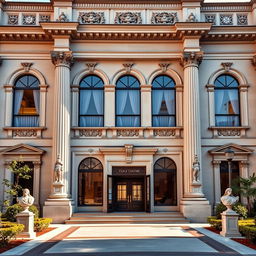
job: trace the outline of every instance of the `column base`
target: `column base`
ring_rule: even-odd
[[[43,217],[50,218],[54,219],[53,220],[53,223],[58,224],[64,223],[64,222],[70,218],[73,212],[72,208],[71,201],[70,199],[64,198],[54,199],[48,198],[45,202],[44,206],[43,207]]]
[[[209,202],[209,201],[204,198],[201,198],[195,197],[193,198],[183,198],[180,203],[180,209],[183,214],[185,217],[193,222],[203,222],[203,223],[207,222],[207,217],[211,216],[211,206]]]

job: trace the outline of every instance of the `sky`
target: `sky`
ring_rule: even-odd
[[[250,2],[250,0],[206,0],[203,2],[215,2],[219,3],[230,2]],[[27,0],[6,0],[6,2],[50,2],[50,0],[29,0],[31,1]]]

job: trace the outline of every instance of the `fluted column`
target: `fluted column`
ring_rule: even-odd
[[[184,72],[184,197],[203,197],[201,186],[201,143],[200,118],[199,93],[199,82],[198,67],[202,59],[202,55],[197,53],[185,53],[183,58]],[[196,165],[200,165],[196,171]]]
[[[52,57],[52,61],[55,66],[54,105],[53,143],[53,165],[56,169],[57,158],[62,165],[61,176],[60,181],[53,178],[53,189],[52,193],[51,198],[65,198],[69,197],[70,191],[70,124],[71,102],[70,95],[70,67],[72,60],[72,52],[64,52],[54,51],[51,53]]]

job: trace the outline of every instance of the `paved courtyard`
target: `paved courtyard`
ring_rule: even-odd
[[[172,255],[180,256],[184,255],[204,256],[217,255],[221,256],[256,255],[256,251],[237,243],[230,239],[222,237],[203,228],[204,225],[195,224],[185,225],[150,224],[134,225],[131,224],[121,225],[55,225],[56,229],[33,240],[19,246],[0,255],[52,256],[67,255],[78,256],[84,255],[91,256],[129,256]]]

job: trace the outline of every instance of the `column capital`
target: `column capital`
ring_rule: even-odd
[[[202,52],[187,52],[183,53],[183,55],[181,59],[181,65],[185,68],[189,66],[194,66],[198,67],[201,64],[203,56]]]
[[[65,66],[70,67],[73,63],[73,55],[71,51],[66,51],[68,52],[62,51],[51,51],[51,53],[52,63],[56,66]]]

